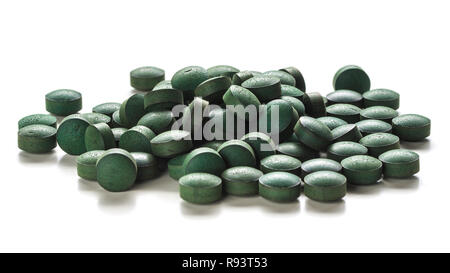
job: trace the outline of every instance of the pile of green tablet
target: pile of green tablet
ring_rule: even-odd
[[[91,113],[78,114],[82,107],[82,95],[77,91],[65,89],[52,91],[46,95],[46,110],[51,114],[36,114],[25,117],[19,121],[18,148],[31,153],[48,153],[58,145],[66,154],[77,155],[77,173],[83,179],[96,180],[106,190],[115,192],[128,190],[136,183],[153,179],[168,169],[169,176],[179,181],[180,197],[189,202],[203,204],[217,201],[225,194],[241,196],[258,195],[275,202],[287,202],[297,200],[302,190],[307,197],[317,201],[337,201],[346,195],[347,184],[364,185],[377,183],[384,177],[407,178],[419,172],[419,157],[417,153],[400,148],[400,141],[422,141],[430,135],[430,119],[416,114],[398,114],[399,94],[389,89],[372,89],[369,77],[361,67],[351,65],[340,68],[333,78],[334,91],[325,96],[315,92],[306,92],[305,81],[300,71],[295,66],[266,72],[242,71],[230,66],[220,65],[207,69],[197,66],[186,67],[176,72],[170,80],[165,80],[165,71],[155,67],[140,67],[130,72],[130,84],[137,92],[121,103],[109,102],[94,106]],[[213,139],[193,138],[194,132],[210,119],[225,125],[217,127]],[[277,110],[279,120],[272,120],[270,115],[258,113],[258,119],[252,119],[248,112],[230,109],[225,106],[254,106],[268,113]],[[177,122],[172,110],[178,105],[186,105],[180,120],[191,121],[179,129],[172,129]],[[229,118],[242,121],[245,127],[240,135],[226,126]],[[198,120],[192,113],[205,111],[209,104],[221,106]],[[56,116],[66,116],[57,127]],[[279,143],[270,138],[275,134]]]

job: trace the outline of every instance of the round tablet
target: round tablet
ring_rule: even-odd
[[[345,176],[339,173],[334,172],[330,171],[320,171],[307,175],[304,179],[304,195],[313,200],[321,202],[325,202],[336,201],[342,199],[346,195],[347,187],[346,182],[347,180]]]
[[[412,151],[404,149],[395,149],[386,152],[382,154],[378,157],[383,164],[383,173],[384,177],[401,178],[406,178],[410,177],[419,172],[420,169],[419,156],[418,154]]]
[[[259,170],[251,167],[243,166],[239,166],[237,167],[233,167],[226,170],[221,174],[221,176],[223,183],[223,190],[227,193],[232,195],[243,196],[254,195],[258,194],[258,186],[259,178],[264,174]]]
[[[144,91],[149,91],[153,89],[155,85],[165,79],[165,74],[164,70],[156,67],[148,66],[140,67],[135,69],[130,72],[130,82],[131,86],[137,90]]]
[[[280,99],[276,99],[271,101],[265,105],[264,110],[259,117],[258,126],[260,132],[265,132],[272,136],[277,134],[281,142],[288,138],[292,134],[292,130],[296,123],[299,118],[298,114],[288,101]]]
[[[398,93],[392,90],[386,89],[374,89],[369,91],[368,91],[363,94],[364,102],[364,107],[369,108],[367,107],[378,106],[385,106],[394,109],[398,109],[399,107],[399,97],[400,97]]]
[[[326,108],[324,100],[320,93],[316,92],[310,92],[312,93],[307,93],[302,97],[305,108],[307,114],[313,117],[321,117],[326,115]]]
[[[183,163],[184,174],[195,173],[208,173],[220,176],[221,174],[226,168],[225,162],[217,151],[210,148],[202,147],[193,150],[187,155]]]
[[[358,107],[354,105],[350,104],[337,103],[329,106],[326,109],[327,115],[330,116],[336,117],[346,121],[348,123],[355,123],[359,121],[360,121],[360,115],[361,109]]]
[[[289,73],[292,77],[293,76],[295,80],[295,86],[299,89],[304,92],[306,91],[305,81],[303,76],[302,74],[297,68],[293,67],[287,67],[279,70],[282,71]]]
[[[55,90],[46,94],[45,98],[46,102],[46,110],[51,113],[60,116],[65,116],[76,113],[82,108],[82,97],[81,93],[73,90],[67,89],[58,89],[60,90]]]
[[[332,130],[340,126],[348,124],[347,122],[337,117],[325,116],[326,117],[321,117],[317,119],[319,121],[323,123],[331,130]]]
[[[168,172],[169,172],[169,176],[174,179],[177,180],[184,175],[184,171],[183,164],[188,154],[186,153],[187,154],[182,154],[175,157],[171,159],[167,162]]]
[[[358,128],[355,124],[345,124],[347,125],[343,125],[336,128],[331,131],[333,138],[332,142],[346,141],[350,141],[357,142],[362,138],[362,134],[360,132]]]
[[[299,142],[285,142],[278,145],[277,150],[278,153],[294,157],[298,159],[303,162],[314,158],[320,157],[320,156],[319,152],[312,149]]]
[[[337,90],[335,91],[330,93],[326,96],[328,105],[337,104],[337,103],[350,104],[354,105],[358,107],[363,107],[363,96],[358,92],[350,90]]]
[[[144,105],[144,95],[142,94],[134,94],[122,103],[119,111],[120,121],[128,127],[131,127],[137,124],[138,120],[145,114]]]
[[[302,101],[294,97],[288,96],[282,96],[281,99],[286,101],[290,103],[292,107],[296,110],[298,115],[301,116],[305,115],[306,112],[305,107]]]
[[[99,113],[83,113],[81,114],[75,114],[73,115],[78,115],[84,118],[90,122],[92,124],[105,123],[109,124],[111,122],[111,118],[109,116]],[[64,122],[64,119],[63,120]]]
[[[207,73],[209,78],[215,78],[213,77],[223,76],[229,78],[231,81],[231,79],[235,74],[239,72],[239,69],[236,68],[228,65],[216,65],[218,66],[214,66],[207,69]]]
[[[78,176],[84,179],[89,180],[93,180],[93,181],[97,180],[97,172],[96,163],[98,159],[102,155],[106,152],[103,150],[92,150],[94,151],[89,151],[78,156],[76,161],[77,163],[77,172]]]
[[[48,114],[34,114],[32,115],[26,116],[19,120],[18,125],[19,129],[31,125],[36,125],[38,124],[50,126],[56,128],[57,126],[57,121],[56,117],[53,116]]]
[[[145,114],[142,118],[141,117],[137,123],[137,125],[141,125],[146,127],[150,129],[157,134],[170,130],[172,125],[175,123],[175,118],[173,117],[173,113],[170,111],[155,111],[157,112],[152,112]]]
[[[220,199],[222,195],[222,181],[220,177],[211,174],[205,173],[192,173],[183,176],[179,180],[179,187],[180,197],[184,200],[191,203],[200,204],[205,204],[214,202]]]
[[[256,113],[259,109],[258,108],[261,104],[258,98],[249,90],[240,86],[236,85],[231,85],[228,89],[223,96],[223,100],[226,105],[231,105],[236,106],[240,105],[244,108],[234,108],[234,112],[236,112],[237,116],[243,119],[249,119],[249,112],[245,111],[245,107],[251,105],[255,106]]]
[[[251,146],[256,155],[257,159],[261,160],[266,157],[275,154],[276,146],[272,139],[267,135],[263,133],[259,132],[252,132],[243,136],[241,139]]]
[[[112,116],[111,127],[111,128],[115,128],[120,127],[127,128],[128,126],[123,123],[120,119],[120,115],[119,110],[118,110],[114,112]]]
[[[356,91],[360,93],[364,93],[370,89],[370,78],[362,68],[358,66],[354,65],[348,65],[339,69],[334,76],[333,81],[333,86],[335,90],[345,89],[350,90]]]
[[[174,89],[171,83],[171,80],[163,80],[156,84],[152,90],[157,90],[170,89]]]
[[[392,120],[393,128],[393,133],[403,140],[408,141],[419,141],[423,140],[430,135],[431,123],[430,119],[426,117],[420,115],[414,114],[404,114],[406,115],[401,115],[397,117]]]
[[[186,131],[176,130],[167,131],[159,134],[150,141],[151,145],[152,154],[158,157],[167,158],[171,158],[177,155],[185,153],[191,150],[193,144],[191,138],[190,133]]]
[[[119,145],[120,138],[123,134],[124,133],[129,129],[126,128],[118,127],[116,128],[112,128],[111,130],[113,134],[116,145],[117,148]]]
[[[252,73],[249,71],[241,71],[233,75],[232,80],[232,84],[235,85],[240,85],[245,81],[253,77],[253,73]]]
[[[63,120],[57,130],[56,138],[59,146],[62,150],[68,154],[73,155],[80,155],[86,152],[85,138],[85,134],[87,127],[92,124],[86,119],[80,115],[74,114],[70,115]]]
[[[268,200],[276,202],[291,202],[297,200],[300,195],[301,179],[297,176],[293,174],[285,172],[273,172],[262,175],[259,179],[259,195]]]
[[[361,110],[360,114],[360,118],[361,120],[372,119],[381,120],[391,124],[392,120],[392,119],[398,116],[398,112],[395,110],[391,108],[383,106],[373,106],[368,108]]]
[[[92,112],[106,115],[110,117],[112,117],[113,113],[120,109],[121,103],[109,102],[107,103],[103,103],[93,107]]]
[[[131,154],[123,149],[114,148],[107,151],[99,157],[96,164],[97,170],[97,179],[100,185],[107,191],[116,192],[125,191],[129,189],[134,185],[137,175],[137,165],[135,160]]]
[[[133,127],[121,135],[119,142],[119,147],[129,152],[140,152],[151,153],[151,141],[156,135],[152,130],[142,125],[138,125]]]
[[[329,146],[327,150],[327,158],[340,162],[345,158],[355,155],[367,155],[368,153],[368,149],[364,146],[361,144],[355,142],[349,141],[340,141],[342,142],[337,142]]]
[[[132,152],[131,154],[135,160],[136,162],[137,167],[137,171],[136,182],[139,182],[152,179],[158,177],[161,173],[156,157],[151,154],[142,152]]]
[[[183,91],[184,102],[190,102],[194,97],[194,91],[197,86],[201,83],[208,79],[208,75],[207,71],[203,68],[199,66],[189,66],[184,68],[183,68],[176,72],[172,77],[171,81],[173,88]]]
[[[254,152],[251,146],[245,142],[241,140],[228,140],[219,147],[218,150],[219,153],[225,161],[227,166],[230,167],[241,166],[245,166],[256,167],[256,160]]]
[[[57,130],[53,127],[47,125],[39,124],[35,124],[33,125],[29,125],[19,129],[18,134],[18,147],[22,150],[31,153],[45,153],[50,151],[56,147],[56,134]]]
[[[356,123],[354,124],[356,125],[363,136],[374,133],[391,133],[392,129],[392,125],[384,121],[380,120],[370,119],[366,119],[368,120],[363,120]]]
[[[296,158],[287,155],[277,154],[278,155],[273,155],[266,157],[260,161],[260,166],[261,170],[265,173],[274,172],[278,171],[287,172],[300,176],[301,174],[301,161]]]
[[[231,85],[231,81],[229,77],[225,76],[218,76],[209,79],[199,84],[194,91],[195,96],[200,97],[212,104],[222,104],[222,97]]]
[[[342,168],[342,167],[339,162],[330,159],[324,158],[316,158],[303,162],[301,168],[302,173],[301,177],[304,177],[309,174],[319,171],[326,171],[341,172]]]
[[[365,155],[353,155],[355,156],[348,157],[342,160],[341,163],[343,169],[343,173],[346,177],[348,183],[358,185],[364,185],[373,184],[380,180],[382,175],[382,162],[379,160],[373,157]]]
[[[280,79],[281,84],[289,85],[291,86],[295,86],[295,79],[293,76],[286,72],[279,70],[271,70],[273,71],[268,71],[263,73],[263,75],[271,77],[275,77]]]
[[[209,141],[205,143],[202,144],[201,147],[205,147],[210,148],[217,151],[220,146],[226,141],[222,140],[212,140],[214,141]]]
[[[375,133],[366,136],[360,139],[359,143],[363,145],[368,148],[369,154],[374,157],[378,157],[381,154],[389,150],[395,149],[399,149],[400,147],[399,141],[399,137],[392,134],[386,133]]]
[[[241,86],[249,90],[257,97],[260,102],[268,102],[274,99],[281,97],[281,84],[280,79],[276,77],[262,76],[255,76],[247,80],[242,83]]]
[[[98,150],[107,150],[116,147],[115,139],[111,129],[106,123],[100,123],[94,124],[89,125],[86,129],[84,139],[85,137],[85,145],[87,151]]]
[[[158,111],[171,111],[174,106],[184,103],[184,96],[182,91],[169,88],[164,88],[160,89],[154,90],[145,94],[144,99],[144,107],[145,111],[149,112]]]
[[[332,134],[330,129],[324,124],[316,119],[306,116],[304,116],[299,119],[294,128],[294,132],[302,143],[311,148],[318,151],[323,150],[327,147],[332,140]]]

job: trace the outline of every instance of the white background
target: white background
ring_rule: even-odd
[[[0,5],[0,79],[2,132],[0,136],[2,147],[0,189],[0,251],[143,251],[160,252],[195,251],[241,252],[382,251],[450,251],[450,188],[448,152],[449,54],[449,28],[450,22],[448,1],[298,1],[109,1],[2,1]],[[402,146],[416,149],[421,157],[421,171],[414,179],[391,181],[377,185],[353,189],[342,202],[327,204],[312,202],[302,195],[297,203],[283,204],[271,203],[259,197],[249,198],[228,197],[221,202],[208,206],[191,205],[179,199],[177,182],[165,176],[123,193],[110,193],[103,190],[95,183],[78,179],[76,172],[75,157],[65,155],[59,148],[49,155],[30,155],[17,149],[17,121],[26,114],[45,113],[44,94],[55,89],[68,88],[83,92],[84,112],[89,112],[94,105],[109,101],[121,102],[131,94],[129,71],[139,66],[150,65],[164,68],[169,79],[176,70],[189,65],[200,65],[206,68],[218,64],[229,64],[241,69],[265,71],[292,65],[298,67],[304,75],[308,91],[318,91],[325,95],[332,91],[332,78],[336,70],[345,64],[357,64],[364,68],[371,78],[373,88],[389,88],[401,93],[401,113],[419,113],[432,118],[432,135],[427,142]]]

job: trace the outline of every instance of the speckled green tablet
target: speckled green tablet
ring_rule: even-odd
[[[33,125],[29,125],[19,129],[18,134],[18,147],[22,150],[31,153],[45,153],[49,152],[56,147],[56,134],[57,130],[53,127],[47,125],[39,124],[35,124]]]
[[[364,146],[361,144],[355,142],[349,141],[340,141],[342,142],[337,142],[329,146],[327,150],[327,158],[340,162],[344,159],[351,156],[356,155],[367,155],[368,153],[368,149]]]
[[[410,141],[419,141],[423,140],[430,135],[431,123],[430,119],[426,117],[420,115],[414,114],[405,114],[397,117],[392,120],[393,128],[393,133],[398,136],[401,140]]]
[[[197,86],[201,83],[209,78],[208,75],[207,70],[199,66],[190,66],[183,68],[176,72],[173,76],[171,80],[171,85],[172,83],[173,88],[183,91],[183,95],[185,103],[190,102],[194,97],[194,91]]]
[[[295,79],[293,76],[286,72],[278,70],[271,70],[273,71],[268,71],[263,73],[263,75],[271,77],[275,77],[280,79],[281,84],[289,85],[291,86],[295,86]]]
[[[241,86],[249,90],[257,97],[260,102],[268,102],[274,99],[281,98],[281,84],[280,79],[276,77],[262,76],[255,76],[247,80],[242,83]]]
[[[348,123],[355,123],[359,121],[360,121],[360,115],[361,109],[358,107],[354,105],[350,104],[336,103],[338,104],[334,104],[327,107],[326,110],[328,116],[336,117],[346,121]]]
[[[180,130],[171,130],[159,134],[150,141],[151,145],[152,152],[155,156],[165,158],[172,158],[180,154],[186,153],[192,149],[193,144],[189,132]]]
[[[381,154],[378,158],[383,164],[383,173],[384,177],[401,178],[408,178],[419,172],[420,169],[419,156],[418,154],[412,151],[404,149],[394,149]]]
[[[326,125],[316,119],[310,117],[304,116],[299,119],[294,128],[294,132],[302,143],[311,148],[318,151],[323,150],[329,145],[332,140],[332,136],[331,131]]]
[[[307,175],[304,179],[305,184],[304,187],[304,194],[309,198],[316,201],[323,202],[327,202],[336,201],[342,199],[346,195],[347,189],[346,181],[347,181],[346,177],[342,174],[330,171],[320,171]]]
[[[260,169],[265,173],[281,171],[284,172],[288,172],[300,176],[301,174],[301,161],[294,157],[289,156],[281,154],[276,154],[278,155],[273,155],[263,158],[260,163]]]
[[[392,119],[398,116],[398,112],[395,110],[391,108],[383,106],[371,106],[373,107],[366,108],[360,111],[360,118],[361,120],[372,119],[381,120],[391,124],[392,120]]]
[[[333,139],[332,140],[333,142],[348,141],[358,142],[362,137],[362,135],[359,130],[357,126],[354,124],[345,124],[347,125],[343,125],[336,128],[331,131]]]
[[[266,132],[272,136],[277,134],[281,142],[288,138],[292,134],[292,130],[296,123],[299,118],[298,114],[288,101],[280,99],[275,99],[266,104],[264,110],[259,117],[258,126],[260,132]],[[276,111],[277,115],[271,112]],[[275,118],[278,116],[278,119]]]
[[[399,137],[392,134],[386,133],[376,133],[365,136],[358,142],[368,148],[369,152],[370,156],[377,157],[381,154],[389,150],[395,149],[399,149],[400,147],[399,141]]]
[[[259,132],[252,132],[243,136],[241,139],[251,146],[258,160],[261,160],[266,157],[275,154],[276,147],[275,144],[271,138],[267,135],[263,133]]]
[[[367,107],[376,106],[384,106],[389,107],[393,109],[398,109],[399,107],[399,103],[400,95],[396,92],[392,90],[386,89],[374,89],[366,92],[362,95],[364,99],[364,107],[369,108]]]
[[[345,89],[352,90],[362,93],[370,89],[370,78],[362,68],[358,66],[354,65],[348,65],[339,69],[334,76],[333,81],[333,86],[335,90]]]
[[[195,96],[200,97],[212,104],[222,104],[222,97],[231,85],[231,81],[229,77],[225,76],[218,76],[209,79],[199,84],[194,91]]]
[[[152,152],[151,147],[151,141],[156,135],[152,130],[147,127],[140,125],[136,125],[121,135],[119,142],[119,147],[129,152],[141,152],[150,153]]]
[[[92,124],[105,123],[109,124],[111,122],[111,118],[108,116],[104,114],[98,113],[84,113],[80,114],[75,114],[73,115],[78,115],[84,118],[90,122]]]
[[[103,103],[93,107],[92,112],[106,115],[110,117],[112,117],[113,113],[120,109],[121,103],[109,102],[107,103]]]
[[[171,88],[167,88],[161,87],[161,89],[155,89],[152,91],[145,94],[144,99],[144,107],[145,111],[149,112],[156,111],[171,111],[174,106],[184,103],[184,96],[182,91]]]
[[[276,202],[292,202],[298,199],[300,195],[301,179],[297,176],[293,174],[285,172],[273,172],[262,175],[259,179],[259,195],[268,200]]]
[[[319,171],[326,171],[341,172],[342,168],[341,164],[338,162],[331,159],[323,158],[316,158],[303,162],[301,168],[301,176],[302,178],[309,174]]]
[[[293,86],[284,84],[281,84],[281,95],[284,96],[289,96],[294,97],[301,100],[305,93],[299,89]]]
[[[123,123],[120,119],[120,115],[119,110],[118,110],[113,113],[111,123],[111,128],[115,128],[120,127],[127,128],[128,126]]]
[[[85,139],[85,132],[87,128],[91,123],[85,118],[78,114],[70,115],[63,120],[57,130],[56,138],[59,146],[62,150],[68,154],[73,155],[80,155],[86,152]]]
[[[184,170],[183,165],[184,161],[188,154],[187,152],[186,154],[182,154],[168,160],[167,164],[168,168],[169,176],[174,179],[177,180],[184,175]]]
[[[363,107],[363,96],[358,92],[351,90],[337,90],[335,91],[330,93],[326,96],[327,100],[327,105],[331,105],[339,103],[350,104],[354,105],[358,107]]]
[[[116,128],[112,128],[111,130],[113,134],[116,145],[117,148],[119,145],[120,138],[123,134],[124,133],[129,129],[126,128],[118,127]]]
[[[332,130],[340,126],[348,124],[347,122],[339,118],[328,116],[323,117],[317,118],[317,120],[323,123],[331,130]]]
[[[356,125],[363,136],[374,133],[391,133],[392,129],[392,125],[384,121],[380,120],[370,119],[366,119],[368,120],[363,120],[356,123],[354,124]]]
[[[312,93],[307,93],[302,97],[305,108],[307,114],[313,117],[319,117],[326,116],[326,108],[324,100],[320,93],[316,92],[310,92]]]
[[[165,71],[159,68],[150,66],[146,66],[144,67],[140,67],[135,69],[130,72],[130,82],[131,86],[137,90],[144,91],[149,91],[153,89],[155,85],[165,79]]]
[[[251,167],[243,166],[239,166],[237,167],[233,167],[226,170],[221,174],[221,176],[223,183],[223,191],[231,195],[244,196],[254,195],[258,194],[258,190],[259,178],[264,174],[259,170]]]
[[[38,124],[50,126],[56,128],[57,126],[57,121],[56,117],[53,116],[48,114],[35,114],[24,117],[18,121],[18,128],[20,129],[27,126],[32,125],[36,125]]]
[[[209,78],[215,78],[213,77],[223,76],[228,78],[231,80],[234,75],[239,72],[239,69],[236,68],[228,65],[216,65],[218,66],[214,66],[207,69],[207,73]]]
[[[51,113],[60,116],[65,116],[76,113],[82,109],[82,97],[81,93],[73,90],[67,89],[58,89],[60,90],[55,90],[46,94],[45,98],[46,102],[46,110]]]
[[[114,148],[107,151],[102,155],[99,158],[96,164],[97,170],[97,179],[100,185],[107,191],[116,192],[125,191],[131,188],[135,183],[137,175],[137,165],[135,160],[131,154],[123,149]]]
[[[205,173],[192,173],[179,178],[179,187],[180,197],[184,200],[191,203],[200,204],[205,204],[212,203],[219,200],[222,195],[222,181],[220,177],[211,174]]]
[[[278,153],[294,157],[298,159],[303,162],[314,158],[320,157],[320,155],[318,151],[314,150],[299,142],[285,142],[278,145],[277,150]]]
[[[93,181],[97,180],[97,169],[96,164],[97,160],[106,152],[103,150],[92,150],[94,151],[89,151],[78,156],[76,161],[77,163],[77,172],[78,176],[84,179],[89,180],[93,180]]]
[[[245,81],[253,77],[254,76],[252,72],[250,71],[241,71],[233,75],[232,80],[232,84],[235,85],[240,85]]]
[[[184,174],[195,173],[209,173],[215,175],[220,176],[222,172],[227,168],[224,161],[219,153],[211,148],[202,147],[193,150],[187,155],[183,163]]]
[[[137,171],[136,182],[140,182],[152,179],[158,177],[161,173],[156,157],[149,153],[139,152],[132,152],[131,155],[132,155],[136,162],[137,167]]]
[[[131,127],[137,124],[138,120],[145,114],[144,105],[144,95],[142,94],[134,94],[122,103],[120,109],[119,114],[121,123],[122,123],[128,126],[126,127]]]
[[[92,124],[88,126],[85,132],[85,145],[87,151],[98,150],[107,150],[116,147],[115,139],[111,129],[106,123],[100,123],[96,124]]]
[[[228,89],[223,96],[223,100],[226,105],[231,105],[235,106],[242,105],[244,108],[250,105],[253,105],[257,108],[254,110],[258,111],[258,107],[262,104],[261,103],[255,94],[254,94],[249,90],[243,87],[236,85],[231,85]],[[244,109],[235,109],[236,114],[243,119],[249,119],[249,113],[244,111]]]
[[[217,151],[220,146],[226,141],[223,140],[212,140],[214,141],[209,141],[202,144],[201,147],[205,147],[210,148]]]
[[[343,173],[346,177],[348,183],[358,185],[364,185],[373,184],[377,182],[381,179],[382,173],[382,162],[379,160],[373,157],[365,155],[353,155],[355,156],[348,157],[342,160],[341,163],[343,169]]]
[[[137,123],[137,125],[141,125],[147,127],[157,134],[170,130],[175,120],[171,111],[157,111],[155,112],[151,112],[144,115]]]
[[[304,78],[302,74],[297,68],[293,67],[287,67],[279,70],[282,71],[289,73],[290,75],[294,77],[295,81],[295,86],[299,89],[304,92],[306,91],[306,87]]]
[[[230,167],[241,166],[245,166],[256,167],[256,158],[253,150],[251,146],[245,142],[241,140],[229,140],[224,143],[219,147],[218,151],[219,153],[225,161],[227,166]]]
[[[305,107],[302,101],[294,97],[288,96],[282,96],[281,99],[286,101],[290,103],[292,107],[296,110],[298,115],[301,116],[305,115],[306,109],[305,111]]]

